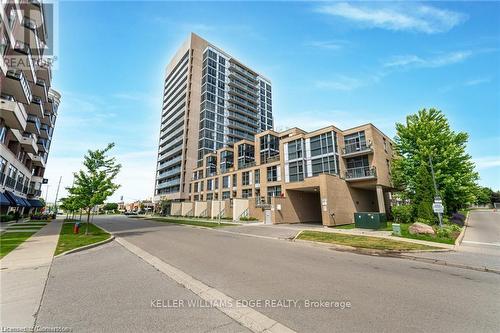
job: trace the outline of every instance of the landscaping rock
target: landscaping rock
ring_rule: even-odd
[[[426,224],[417,222],[411,225],[408,230],[409,230],[410,234],[427,234],[434,235],[435,233],[434,229],[430,226]]]

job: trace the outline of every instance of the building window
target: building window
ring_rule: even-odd
[[[223,176],[223,181],[222,188],[227,189],[225,188],[229,188],[229,177],[231,176]]]
[[[267,188],[267,196],[270,197],[277,197],[281,196],[281,186],[271,186]]]
[[[311,156],[314,157],[314,156],[323,155],[335,152],[334,147],[334,138],[333,138],[336,134],[332,132],[328,132],[330,133],[325,133],[311,138],[310,141]]]
[[[304,157],[303,156],[303,148],[302,139],[297,139],[299,140],[295,140],[288,143],[288,160],[293,160]]]
[[[237,186],[237,174],[233,174],[232,179],[232,184],[233,182],[232,186],[235,187]]]
[[[247,172],[243,172],[242,175],[242,184],[243,186],[250,185],[250,173],[248,170]]]
[[[290,182],[294,182],[301,181],[304,179],[304,172],[303,161],[297,161],[293,162],[290,162],[289,166],[289,178]]]
[[[312,176],[316,176],[322,173],[338,174],[338,169],[336,166],[336,160],[337,162],[336,156],[330,155],[332,156],[327,156],[314,159],[311,160]]]
[[[347,159],[346,163],[347,165],[347,169],[360,168],[370,167],[369,166],[368,156],[364,155],[366,156],[361,156]]]
[[[243,189],[242,192],[242,198],[248,198],[252,197],[252,189]]]
[[[260,184],[260,170],[256,170],[254,171],[255,173],[255,184]]]
[[[360,131],[355,133],[344,136],[345,152],[346,153],[350,153],[355,152],[366,149],[368,147],[366,141],[365,133],[364,131]]]
[[[272,166],[267,168],[267,181],[269,182],[276,181],[278,180],[277,173],[277,166]]]
[[[207,191],[209,191],[213,190],[213,179],[208,179],[207,182]]]
[[[223,192],[222,193],[222,199],[229,199],[230,197],[230,193],[229,191],[225,191]]]
[[[207,193],[206,199],[208,200],[206,201],[213,200],[213,193]]]

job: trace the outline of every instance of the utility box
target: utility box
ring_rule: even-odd
[[[356,228],[373,229],[378,229],[387,227],[387,221],[385,213],[371,212],[358,212],[354,214],[355,226]]]

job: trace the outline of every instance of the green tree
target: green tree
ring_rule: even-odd
[[[392,177],[395,186],[403,190],[412,201],[422,195],[416,192],[423,190],[420,183],[419,169],[423,163],[429,166],[429,158],[432,158],[436,181],[439,192],[448,211],[455,211],[475,201],[477,174],[474,170],[474,165],[470,156],[465,151],[468,138],[467,134],[463,132],[453,132],[444,114],[440,110],[432,109],[422,109],[418,113],[407,116],[406,123],[396,123],[395,150],[398,156],[393,163]]]
[[[85,234],[88,234],[88,229],[91,211],[93,207],[101,204],[119,188],[120,185],[113,183],[122,166],[117,163],[115,157],[108,157],[107,154],[115,145],[111,142],[107,147],[101,150],[89,150],[84,157],[84,169],[75,174],[74,186],[68,189],[71,195],[75,196],[82,208],[85,210],[87,217]]]
[[[418,168],[417,173],[415,176],[416,180],[415,189],[415,193],[413,199],[413,203],[415,204],[417,217],[425,219],[429,221],[435,221],[435,216],[432,207],[434,196],[434,188],[431,174],[426,163],[422,163]]]
[[[103,210],[108,211],[116,211],[118,208],[118,204],[116,203],[107,203],[103,206]]]
[[[480,205],[487,205],[493,202],[492,197],[494,194],[493,190],[487,187],[477,187],[476,198],[475,204]]]

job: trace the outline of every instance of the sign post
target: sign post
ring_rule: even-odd
[[[433,211],[438,214],[439,222],[440,227],[442,227],[442,215],[444,212],[444,206],[443,206],[441,198],[437,196],[438,197],[435,197],[433,205]]]

